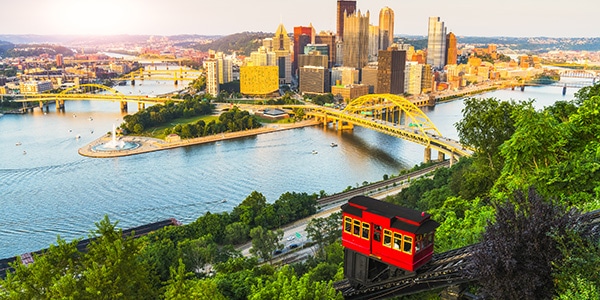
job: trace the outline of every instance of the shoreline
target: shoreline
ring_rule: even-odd
[[[183,139],[177,142],[167,142],[164,140],[148,137],[138,136],[122,136],[119,140],[126,142],[139,143],[139,147],[127,150],[103,151],[94,151],[93,149],[95,146],[109,142],[113,138],[108,134],[104,135],[83,147],[79,148],[78,153],[83,156],[95,158],[107,158],[128,156],[188,146],[198,145],[225,140],[233,139],[257,135],[267,133],[318,125],[320,123],[314,120],[306,120],[287,124],[269,124],[260,128],[234,132],[230,132],[202,137],[187,139]]]

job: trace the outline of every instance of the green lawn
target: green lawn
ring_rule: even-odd
[[[198,116],[187,118],[181,118],[175,119],[168,123],[163,124],[163,125],[150,128],[144,130],[140,135],[143,136],[151,137],[160,139],[164,139],[166,135],[165,136],[164,132],[166,128],[171,128],[179,124],[183,125],[184,124],[193,124],[203,119],[206,124],[213,120],[217,121],[220,116],[210,115],[205,115],[203,116]]]

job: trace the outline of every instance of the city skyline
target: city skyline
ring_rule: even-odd
[[[323,30],[336,32],[336,0],[306,0],[301,2],[293,1],[269,0],[244,1],[224,0],[212,2],[206,1],[173,0],[169,1],[145,0],[61,0],[50,1],[22,0],[1,4],[6,13],[0,21],[0,34],[83,35],[111,35],[120,34],[169,35],[188,34],[211,35],[225,35],[246,31],[274,32],[281,22],[287,28],[312,24],[318,33]],[[599,37],[597,31],[584,19],[594,20],[596,3],[591,0],[572,0],[567,5],[545,4],[548,2],[507,0],[493,7],[483,3],[478,6],[488,11],[479,11],[475,2],[464,0],[445,2],[430,0],[407,2],[388,0],[357,0],[357,9],[364,14],[368,10],[371,15],[370,24],[378,25],[377,15],[383,7],[388,6],[395,12],[394,33],[398,35],[427,35],[428,17],[439,16],[446,24],[448,32],[454,32],[457,36],[562,37]]]

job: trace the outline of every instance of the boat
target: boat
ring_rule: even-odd
[[[312,150],[311,154],[312,153],[313,154],[317,154],[318,152],[316,150]]]
[[[332,147],[336,147],[339,145],[337,144],[333,142],[332,142],[330,146]]]
[[[17,142],[16,145],[17,146],[19,146],[23,144],[21,142]]]

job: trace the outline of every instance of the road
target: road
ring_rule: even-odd
[[[293,260],[301,259],[307,255],[315,254],[312,247],[305,248],[303,247],[307,242],[306,225],[314,218],[320,218],[327,217],[333,213],[338,212],[342,204],[346,203],[348,199],[356,195],[366,195],[378,199],[384,199],[388,196],[392,196],[397,194],[403,189],[409,186],[411,180],[426,176],[430,176],[431,172],[440,167],[448,167],[450,163],[446,161],[431,167],[385,181],[380,182],[361,187],[347,192],[334,195],[327,197],[321,203],[325,203],[316,214],[292,223],[281,228],[284,232],[283,238],[280,242],[284,247],[281,251],[281,253],[276,255],[273,262],[277,262],[283,260],[287,263],[291,259],[287,256],[293,252]],[[251,241],[237,248],[241,251],[243,256],[251,256],[249,251],[251,247]]]

